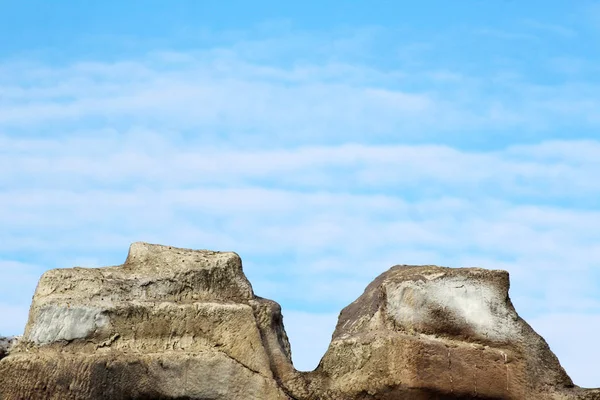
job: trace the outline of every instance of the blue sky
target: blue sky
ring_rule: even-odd
[[[521,315],[546,338],[577,385],[600,388],[596,366],[600,351],[595,334],[600,328],[600,183],[600,3],[596,1],[473,0],[409,2],[139,1],[72,2],[0,2],[0,271],[0,334],[19,334],[24,327],[31,296],[41,272],[56,267],[115,265],[124,261],[129,243],[137,241],[239,252],[257,294],[281,302],[297,367],[312,370],[325,350],[339,310],[355,299],[375,276],[395,264],[410,263],[507,269],[512,277],[511,297]]]

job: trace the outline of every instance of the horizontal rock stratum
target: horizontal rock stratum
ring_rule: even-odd
[[[297,372],[292,365],[290,347],[283,325],[281,310],[277,303],[255,296],[236,253],[185,249],[134,242],[123,265],[115,267],[58,269],[45,272],[37,286],[24,336],[0,362],[0,400],[70,399],[77,400],[116,399],[278,400],[457,399],[563,399],[600,400],[600,390],[575,387],[544,340],[518,316],[508,297],[509,279],[506,271],[465,268],[456,269],[433,266],[395,266],[375,279],[355,302],[342,310],[330,345],[315,372]]]

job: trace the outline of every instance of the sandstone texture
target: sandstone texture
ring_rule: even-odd
[[[507,271],[493,271],[476,268],[446,268],[434,266],[395,266],[374,280],[357,300],[342,310],[330,346],[315,372],[310,373],[312,384],[304,395],[311,399],[528,399],[600,399],[600,391],[586,390],[575,387],[544,340],[517,314],[508,296],[509,280]]]
[[[575,387],[544,340],[518,316],[508,297],[509,273],[472,268],[457,269],[431,266],[395,266],[374,280],[357,300],[342,311],[329,348],[314,372],[296,372],[291,362],[291,353],[279,304],[256,296],[242,270],[241,258],[235,253],[185,249],[134,242],[123,265],[114,267],[58,269],[45,272],[38,285],[23,338],[2,358],[2,349],[11,347],[0,340],[0,400],[68,399],[79,400],[113,399],[280,400],[455,399],[600,400],[600,391]]]
[[[290,363],[289,345],[283,329],[280,308],[276,303],[256,297],[242,270],[241,260],[236,253],[191,250],[134,242],[124,265],[93,269],[79,268],[50,270],[43,275],[36,290],[22,342],[0,364],[0,399],[211,399],[218,400],[253,399],[289,399],[276,381],[271,368],[271,353],[275,353]]]

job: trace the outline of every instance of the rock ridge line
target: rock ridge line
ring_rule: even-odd
[[[0,400],[194,399],[199,400],[377,400],[481,399],[496,400],[600,400],[600,389],[585,389],[575,386],[543,339],[518,315],[509,297],[509,276],[506,271],[475,268],[450,268],[428,265],[420,266],[396,265],[371,282],[361,296],[342,310],[329,347],[314,372],[298,372],[292,364],[290,343],[284,328],[281,307],[274,301],[256,296],[243,271],[241,259],[237,253],[188,249],[138,242],[132,244],[123,265],[97,268],[69,268],[49,270],[42,275],[33,298],[24,335],[18,340],[0,338]]]

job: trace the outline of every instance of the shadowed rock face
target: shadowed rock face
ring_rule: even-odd
[[[455,399],[600,399],[600,391],[576,388],[542,338],[517,315],[508,297],[508,273],[478,269],[454,269],[431,266],[396,266],[377,278],[354,303],[342,310],[332,341],[317,370],[302,374],[293,368],[279,304],[256,296],[242,270],[241,259],[234,253],[189,250],[134,242],[124,265],[93,269],[78,268],[51,270],[43,275],[36,291],[24,337],[0,363],[0,399],[200,399],[204,400],[269,399],[280,400]]]

